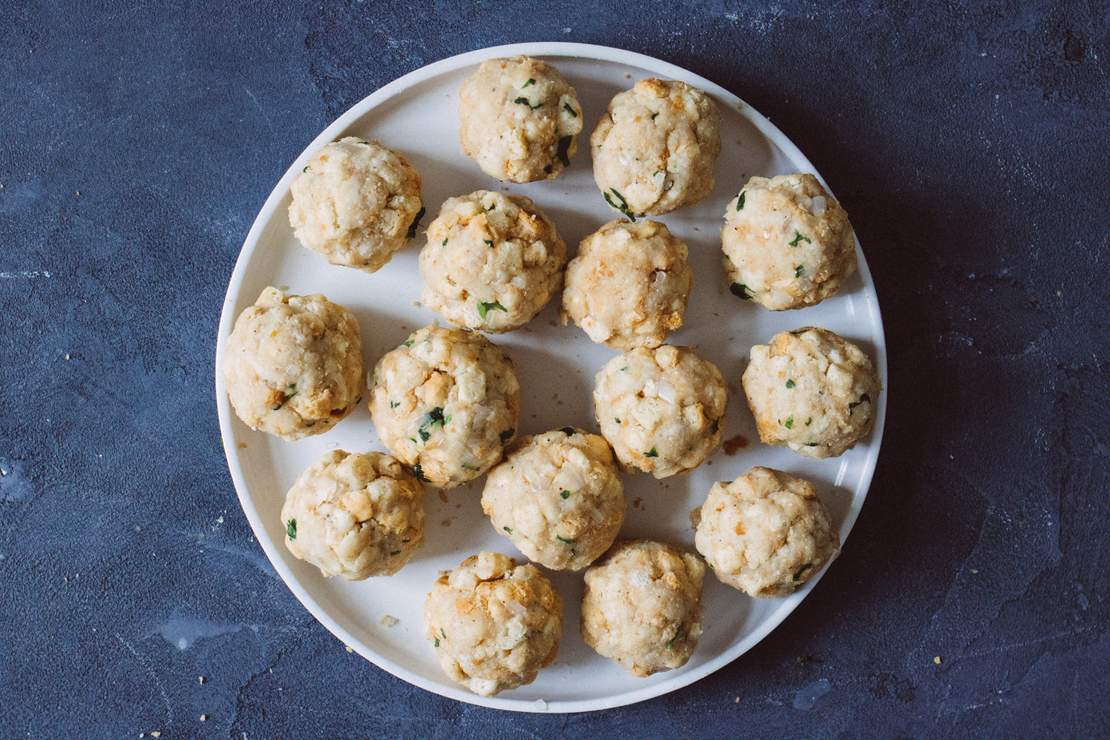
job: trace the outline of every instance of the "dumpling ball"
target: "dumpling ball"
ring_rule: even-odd
[[[447,200],[427,231],[427,243],[420,255],[419,264],[424,283],[422,303],[457,326],[494,332],[503,332],[518,328],[532,319],[559,289],[566,260],[566,247],[552,223],[528,198],[481,190]]]
[[[787,596],[817,573],[839,548],[838,534],[832,526],[829,515],[809,481],[774,469],[755,467],[734,481],[714,484],[697,517],[695,545],[720,581],[753,597]]]
[[[595,414],[602,433],[612,446],[623,465],[662,478],[689,470],[701,464],[718,446],[722,437],[727,397],[726,384],[717,367],[688,348],[664,345],[654,349],[639,348],[614,357],[597,373],[593,395]]]
[[[520,387],[511,360],[495,345],[478,333],[431,326],[419,330],[380,360],[372,373],[369,408],[379,437],[392,454],[412,468],[417,477],[439,488],[452,488],[480,476],[501,459],[504,447],[513,440],[519,414]]]
[[[476,162],[485,173],[500,180],[522,183],[555,178],[567,167],[577,148],[577,136],[583,128],[582,110],[574,89],[554,67],[540,60],[525,56],[487,60],[463,83],[459,95],[460,141],[464,153]]]
[[[290,223],[297,237],[304,246],[323,255],[330,263],[374,272],[384,266],[415,232],[419,218],[423,213],[420,176],[406,158],[376,142],[355,137],[346,137],[324,147],[312,157],[291,185]]]
[[[267,287],[256,302],[241,313],[228,339],[224,354],[224,377],[230,402],[239,418],[250,428],[290,440],[326,432],[351,412],[361,398],[364,376],[359,327],[352,313],[321,295],[288,295],[273,287]]]
[[[636,676],[642,677],[683,666],[693,654],[702,631],[702,587],[705,571],[705,564],[695,555],[664,543],[642,540],[632,540],[617,543],[604,558],[586,571],[584,593],[581,605],[581,631],[585,642],[602,656],[615,661]]]
[[[681,328],[693,280],[693,273],[688,263],[688,247],[659,222],[645,221],[634,223],[613,220],[588,236],[580,243],[577,255],[568,265],[562,303],[564,323],[572,321],[584,330],[592,341],[622,350],[638,347],[655,347],[661,344],[669,332]]]
[[[840,455],[870,433],[874,420],[876,399],[880,390],[879,378],[870,358],[857,346],[829,330],[808,327],[775,335],[769,345],[756,345],[751,348],[749,365],[743,373],[742,380],[749,406],[755,418],[760,439],[766,444],[786,446],[798,453],[815,458],[826,458]]]
[[[754,301],[771,310],[793,309],[815,304],[836,294],[842,285],[856,270],[855,236],[845,211],[812,174],[779,175],[772,178],[753,177],[727,206],[721,234],[725,268],[734,296]]]
[[[394,574],[405,564],[423,541],[424,524],[423,487],[396,459],[379,452],[354,454],[341,450],[331,450],[304,472],[288,492],[281,512],[286,547],[294,556],[315,566],[327,577],[338,575],[350,580]]]
[[[600,436],[568,427],[562,429],[524,438],[505,460],[489,473],[482,497],[482,508],[497,531],[508,538],[529,559],[554,570],[580,570],[604,553],[614,541],[623,521],[625,504],[622,485],[609,444]]]
[[[713,190],[715,162],[720,151],[720,118],[716,105],[706,93],[683,82],[650,78],[638,81],[631,89],[615,96],[591,135],[594,178],[607,203],[630,219],[645,215],[660,215],[704,199]]]
[[[509,557],[495,552],[483,552],[465,559],[455,570],[442,572],[426,598],[424,610],[425,636],[432,645],[442,668],[449,677],[479,695],[488,696],[531,683],[541,669],[554,662],[560,642],[562,626],[562,601],[548,579],[532,564],[518,565]]]

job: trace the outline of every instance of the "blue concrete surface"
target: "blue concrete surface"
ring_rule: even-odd
[[[666,4],[336,3],[84,3],[3,3],[0,21],[0,736],[331,737],[813,736],[1110,736],[1110,518],[1107,259],[1110,242],[1110,27],[1106,2],[863,3],[789,2]],[[445,700],[406,685],[350,654],[302,609],[267,564],[238,507],[221,452],[212,391],[214,333],[225,285],[248,226],[278,176],[318,131],[350,105],[405,72],[459,51],[524,40],[570,40],[612,45],[658,56],[718,81],[771,117],[810,156],[843,200],[866,247],[887,321],[891,372],[889,426],[871,496],[839,562],[795,614],[750,654],[706,680],[653,702],[599,714],[542,717],[503,714]]]

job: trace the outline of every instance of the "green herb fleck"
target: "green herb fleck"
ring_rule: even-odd
[[[486,245],[490,247],[494,246],[493,245],[493,241],[491,240],[483,240]]]
[[[577,118],[578,114],[576,110],[571,106],[567,103],[563,103],[563,109],[569,114],[573,117]]]
[[[569,147],[572,140],[572,136],[563,136],[558,140],[556,156],[563,166],[569,166]]]
[[[863,394],[857,401],[849,404],[849,410],[850,412],[860,405],[864,403],[869,403],[870,399],[869,394]]]
[[[390,552],[390,556],[394,556],[400,554],[401,552],[401,550],[395,550]]]
[[[442,628],[441,627],[440,634],[445,641],[447,638],[447,636],[444,629]]]
[[[515,433],[515,428],[510,428],[501,432],[499,435],[500,440],[503,444],[513,437]]]
[[[569,436],[573,436],[577,431],[572,427],[567,426],[560,429],[565,435]]]
[[[792,389],[796,387],[796,383],[791,379],[787,379],[785,383],[785,387],[788,389]]]
[[[805,423],[806,426],[810,426],[812,423],[812,417],[807,418],[807,419]]]
[[[811,239],[803,235],[798,231],[796,230],[793,240],[789,242],[789,245],[793,247],[797,247],[802,240],[808,243],[812,243]]]
[[[569,545],[573,545],[576,541],[573,539],[566,539],[560,536],[556,535],[556,539],[564,543]]]
[[[561,498],[565,500],[569,498],[571,494],[569,490],[562,490],[560,493]]]
[[[742,191],[739,195],[737,200],[737,204],[735,210],[738,212],[744,208],[746,200],[746,191]]]
[[[655,118],[659,115],[658,112],[656,112],[651,115],[651,120],[655,120]]]
[[[747,286],[742,283],[733,282],[729,288],[730,292],[735,296],[744,300],[751,300],[753,293]]]
[[[608,189],[610,190],[603,193],[606,202],[613,208],[619,211],[632,222],[636,222],[636,217],[629,207],[627,202],[623,195],[613,188]],[[610,194],[620,201],[619,203],[615,202]]]
[[[798,278],[802,276],[805,272],[804,265],[798,265],[795,269],[795,277]]]
[[[402,346],[408,347],[412,347],[414,343],[414,339],[410,338],[402,342]]]
[[[653,458],[658,457],[657,449],[654,447],[644,453],[644,457]]]
[[[522,88],[525,88],[529,86],[534,84],[535,82],[534,78],[529,78],[522,86]]]
[[[666,648],[673,650],[675,643],[681,640],[683,633],[680,627],[676,632],[674,636],[666,643]]]
[[[420,221],[426,213],[426,209],[422,206],[416,215],[410,226],[406,235],[407,238],[414,238]]]
[[[392,400],[390,400],[389,405],[391,409],[393,409],[399,407],[400,403],[396,401]]]
[[[413,472],[415,476],[418,480],[426,482],[428,480],[424,474],[421,464],[418,463],[413,466]]]
[[[792,429],[794,424],[793,416],[791,416],[781,423],[788,429]]]
[[[306,165],[301,172],[306,173],[310,171],[310,167]]]
[[[297,534],[297,522],[295,518],[288,520],[286,527],[286,532],[287,536],[291,541],[296,540]]]
[[[533,110],[537,109],[543,105],[542,101],[539,103],[533,106],[527,98],[522,96],[523,97],[517,97],[513,102],[518,104],[522,104],[527,106]]]
[[[448,238],[444,238],[444,239],[441,244],[441,246],[446,246],[448,243]]]
[[[620,424],[621,424],[621,419],[619,418],[614,417],[614,419],[615,423]]]
[[[445,424],[445,419],[442,407],[434,407],[428,414],[418,431],[420,437],[422,441],[427,441],[433,429],[437,425],[441,427]]]
[[[478,312],[481,319],[485,321],[488,311],[495,310],[506,311],[505,307],[497,301],[491,302],[478,301]]]
[[[437,636],[434,640],[434,645],[436,648],[440,647],[440,641],[438,637]]]
[[[512,534],[513,530],[509,527],[504,525],[503,530],[509,534]]]
[[[812,563],[806,563],[793,573],[793,581],[798,584],[802,579],[803,575],[812,567]]]

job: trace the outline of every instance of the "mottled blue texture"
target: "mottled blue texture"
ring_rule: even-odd
[[[475,5],[196,3],[175,10],[67,1],[4,4],[0,11],[0,614],[0,735],[134,737],[158,729],[163,736],[402,736],[782,735],[1110,735],[1110,509],[1107,291],[1110,27],[1106,3],[701,3],[682,9],[650,3]],[[599,714],[542,717],[504,714],[460,704],[411,688],[345,651],[294,599],[262,556],[237,505],[222,454],[212,395],[214,335],[226,281],[251,220],[281,172],[323,126],[380,85],[438,58],[497,43],[546,39],[603,43],[659,56],[720,82],[769,116],[810,156],[843,200],[867,250],[887,322],[891,375],[889,425],[871,496],[840,560],[797,612],[752,652],[707,680],[653,702]]]

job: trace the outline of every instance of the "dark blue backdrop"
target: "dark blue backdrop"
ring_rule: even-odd
[[[885,3],[769,2],[675,6],[650,3],[390,4],[191,3],[175,8],[69,1],[2,4],[0,29],[0,735],[191,736],[388,736],[757,735],[1108,735],[1110,670],[1107,266],[1110,214],[1107,177],[1110,106],[1108,11],[1104,2]],[[214,333],[226,281],[252,218],[285,167],[326,123],[379,86],[426,63],[466,50],[524,40],[572,40],[624,47],[680,64],[723,84],[772,118],[812,159],[850,211],[873,270],[887,324],[891,370],[889,426],[871,496],[840,560],[804,605],[756,649],[716,675],[657,701],[601,714],[541,717],[501,714],[438,698],[394,679],[345,650],[299,606],[265,561],[237,505],[221,451],[212,395]]]

